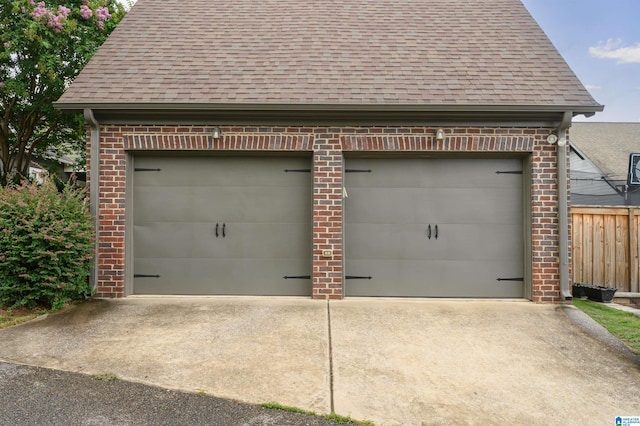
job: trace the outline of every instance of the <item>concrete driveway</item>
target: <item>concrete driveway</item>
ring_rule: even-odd
[[[123,379],[255,403],[276,402],[322,413],[331,412],[374,421],[377,425],[514,424],[613,425],[616,416],[640,416],[640,368],[633,360],[586,334],[570,317],[587,322],[575,308],[516,301],[471,301],[360,299],[326,302],[297,298],[176,297],[172,298],[133,297],[116,300],[98,300],[12,328],[0,330],[0,360],[90,374],[111,373]]]

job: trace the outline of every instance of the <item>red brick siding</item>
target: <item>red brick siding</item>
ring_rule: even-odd
[[[446,137],[444,141],[435,141],[435,127],[306,127],[288,126],[262,127],[221,126],[222,138],[214,141],[210,135],[212,127],[196,126],[103,126],[101,130],[100,151],[99,251],[98,296],[118,297],[124,295],[125,175],[126,151],[159,150],[228,151],[313,151],[313,250],[312,297],[317,298],[342,298],[343,258],[342,242],[343,232],[342,195],[343,177],[343,153],[358,151],[455,152],[532,153],[532,221],[533,299],[537,302],[560,302],[558,267],[558,246],[556,148],[545,143],[551,128],[509,128],[473,127],[445,128]],[[331,250],[333,257],[322,257],[323,250]]]
[[[558,257],[559,253],[558,236],[558,198],[556,166],[557,167],[556,146],[544,145],[535,150],[533,156],[532,187],[532,240],[533,250],[532,254],[533,260],[533,292],[534,300],[542,302],[549,302],[560,301],[559,286],[559,266]]]
[[[107,128],[102,130],[100,137],[100,178],[98,212],[98,244],[99,256],[97,292],[96,296],[120,297],[124,295],[125,263],[125,218],[126,174],[126,157],[122,135],[119,128]]]
[[[338,299],[342,298],[343,247],[342,243],[343,231],[342,225],[343,211],[343,160],[340,148],[339,132],[335,132],[336,129],[328,129],[336,133],[319,133],[315,142],[314,150],[313,207],[313,253],[312,294],[313,298],[323,298]],[[326,259],[322,255],[322,250],[332,250],[332,257]]]

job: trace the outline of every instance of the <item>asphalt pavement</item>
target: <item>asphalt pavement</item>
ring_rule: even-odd
[[[164,425],[228,425],[232,426],[289,425],[329,426],[339,424],[322,417],[263,407],[202,394],[182,392],[115,379],[108,376],[100,380],[88,375],[0,362],[0,426],[10,426],[89,425],[93,426]]]

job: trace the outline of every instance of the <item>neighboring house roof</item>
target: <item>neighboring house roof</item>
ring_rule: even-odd
[[[604,173],[582,152],[572,143],[571,146],[570,165],[571,191],[571,205],[625,205],[625,200],[621,188],[616,188],[617,184],[606,179]]]
[[[583,153],[603,172],[608,180],[627,181],[630,154],[640,152],[640,123],[590,122],[574,122],[569,131],[570,142]]]
[[[136,4],[57,103],[61,110],[130,105],[145,108],[170,105],[176,108],[256,105],[413,106],[486,107],[507,110],[517,106],[538,110],[563,110],[589,114],[602,109],[587,91],[519,0],[261,0],[138,0]]]
[[[640,152],[640,123],[622,123],[574,122],[571,127],[569,133],[572,150],[570,171],[571,175],[571,190],[572,204],[601,205],[640,205],[640,188],[626,186],[629,166],[629,157],[631,153]]]

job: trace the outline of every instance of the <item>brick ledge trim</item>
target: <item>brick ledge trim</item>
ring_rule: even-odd
[[[313,135],[273,134],[248,134],[244,133],[232,134],[228,133],[218,140],[213,140],[209,134],[188,134],[145,133],[141,134],[124,134],[124,150],[256,150],[313,151]]]
[[[343,151],[480,151],[485,152],[490,151],[529,152],[533,151],[535,138],[518,135],[514,136],[498,136],[456,135],[448,136],[442,141],[438,141],[432,136],[400,135],[349,135],[340,137]]]

